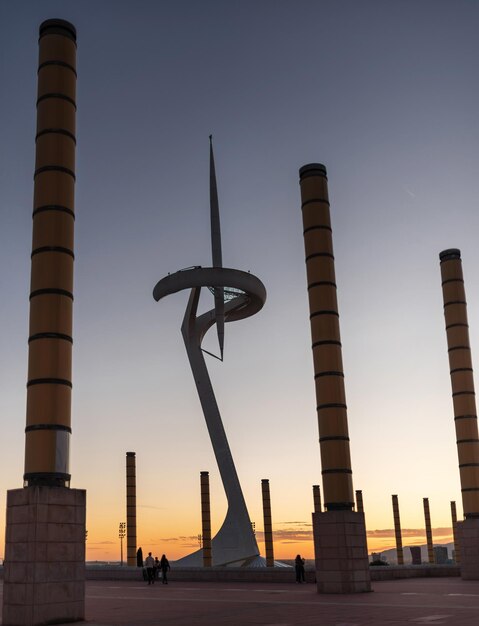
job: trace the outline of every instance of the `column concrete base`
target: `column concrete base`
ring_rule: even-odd
[[[41,486],[7,491],[6,537],[4,571],[3,602],[3,626],[39,626],[85,620],[85,538],[86,490]]]
[[[371,591],[371,587],[364,514],[351,511],[330,511],[319,513],[313,513],[313,526],[317,587],[318,593],[358,593]]]
[[[460,547],[460,560],[461,578],[465,580],[479,580],[479,518],[469,518],[457,523],[457,527]]]

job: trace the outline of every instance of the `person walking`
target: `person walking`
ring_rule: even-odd
[[[160,562],[157,556],[156,556],[154,560],[154,576],[155,580],[158,579],[159,579],[160,571]]]
[[[162,574],[162,583],[164,584],[168,584],[167,577],[167,571],[171,569],[170,568],[169,562],[165,555],[166,554],[163,554],[160,561],[160,566]]]
[[[145,560],[145,565],[147,569],[148,586],[149,585],[154,584],[154,568],[155,564],[151,551],[150,553],[149,551],[148,556]]]
[[[143,568],[143,554],[142,549],[143,548],[139,547],[136,554],[137,566]]]

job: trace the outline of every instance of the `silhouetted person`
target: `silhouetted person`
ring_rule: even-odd
[[[142,549],[140,546],[137,551],[136,557],[137,563],[137,567],[143,567],[143,556]]]
[[[305,581],[305,568],[304,566],[305,562],[303,558],[298,554],[295,559],[295,565],[296,581],[297,583],[301,583]]]
[[[145,560],[145,565],[147,569],[148,585],[153,584],[154,584],[154,570],[155,562],[152,556],[152,552],[148,552],[148,556]]]
[[[160,562],[158,559],[158,557],[155,557],[154,562],[155,562],[154,569],[154,575],[155,579],[157,579],[159,578],[160,568]]]
[[[169,562],[165,555],[166,554],[163,554],[160,561],[160,566],[162,573],[162,583],[164,584],[168,584],[167,577],[167,572],[170,568]]]

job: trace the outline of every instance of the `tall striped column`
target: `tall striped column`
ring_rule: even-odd
[[[396,544],[397,558],[398,565],[404,565],[404,559],[402,541],[402,536],[401,529],[399,508],[398,499],[398,495],[392,495],[392,502],[394,522]]]
[[[450,504],[451,506],[452,528],[453,532],[454,552],[454,560],[458,565],[461,561],[460,556],[460,548],[458,538],[457,525],[457,521],[456,502],[452,500]]]
[[[313,494],[314,512],[317,513],[323,512],[322,511],[321,494],[319,485],[313,485]]]
[[[460,249],[448,249],[439,253],[440,261],[444,307],[453,401],[463,507],[465,519],[479,517],[479,442],[473,374],[468,325],[467,310]]]
[[[209,476],[209,472],[203,470],[200,474],[201,500],[202,528],[202,533],[203,567],[212,567],[211,527],[210,497]]]
[[[47,485],[56,486],[69,486],[70,479],[69,460],[69,443],[71,431],[73,263],[74,259],[74,220],[76,81],[76,30],[69,22],[54,19],[45,21],[40,25],[38,80],[36,148],[34,182],[33,231],[31,263],[30,318],[26,421],[26,439],[24,481],[25,486]]]
[[[430,513],[429,503],[428,498],[423,498],[424,513],[425,519],[425,525],[426,537],[428,553],[428,560],[430,564],[435,563],[433,546],[432,531]]]
[[[86,490],[70,488],[69,449],[71,429],[73,268],[75,159],[76,28],[62,19],[50,19],[40,24],[37,107],[36,152],[34,177],[33,230],[31,264],[29,339],[24,478],[24,487],[7,491],[2,623],[23,626],[44,623],[57,624],[85,620],[85,548]],[[19,571],[23,572],[20,585]]]
[[[136,566],[137,534],[137,520],[136,497],[136,452],[126,452],[126,503],[127,547],[127,566]]]
[[[274,554],[273,543],[272,520],[270,494],[269,479],[261,479],[262,489],[263,514],[264,524],[264,538],[265,542],[266,564],[267,567],[274,567]]]
[[[362,513],[364,513],[364,508],[362,492],[361,490],[356,490],[356,511]]]
[[[323,485],[324,506],[328,510],[353,510],[354,502],[344,381],[333,249],[326,167],[321,164],[307,164],[300,169],[300,181],[308,290],[319,432]]]
[[[323,164],[313,163],[303,166],[299,171],[308,293],[309,301],[314,371],[325,512],[313,512],[313,530],[317,589],[319,593],[362,593],[371,589],[364,512],[354,511],[354,498],[343,368],[332,237],[326,168]]]

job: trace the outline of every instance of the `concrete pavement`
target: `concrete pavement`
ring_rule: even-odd
[[[310,625],[333,626],[393,626],[402,625],[417,626],[424,625],[475,626],[479,625],[479,582],[462,580],[457,578],[413,579],[374,582],[374,593],[347,595],[318,595],[313,584],[207,583],[175,582],[173,578],[169,585],[156,584],[152,586],[139,582],[125,581],[87,581],[86,592],[87,626],[150,626],[162,624],[170,626],[235,626],[250,625],[273,626]]]

